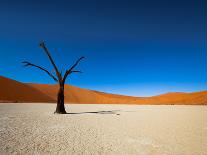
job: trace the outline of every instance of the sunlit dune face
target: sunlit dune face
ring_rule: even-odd
[[[135,97],[111,94],[95,91],[79,88],[74,86],[66,85],[65,88],[65,103],[81,103],[86,104],[84,103],[103,104],[190,104],[195,105],[193,104],[203,105],[207,104],[207,92],[203,91],[204,92],[190,93],[170,93],[156,96],[148,97]],[[56,102],[56,99],[59,86],[58,85],[36,84],[26,84],[15,81],[2,77],[0,79],[1,88],[0,90],[1,92],[0,101],[3,102]]]

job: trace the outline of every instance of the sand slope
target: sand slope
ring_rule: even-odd
[[[65,100],[66,102],[79,103],[88,103],[92,104],[99,103],[106,103],[104,104],[111,103],[117,103],[121,104],[128,103],[133,103],[134,101],[140,99],[137,97],[132,97],[119,95],[111,94],[104,93],[96,91],[84,89],[69,85],[65,85]],[[27,85],[31,86],[36,89],[43,92],[44,93],[49,95],[50,97],[55,99],[58,89],[58,85],[54,85],[38,84],[29,84]]]
[[[149,97],[134,97],[121,95],[111,94],[96,91],[84,89],[68,85],[66,85],[65,88],[65,100],[66,102],[79,103],[86,103],[93,104],[91,103],[106,104],[173,104],[180,105],[178,104],[184,105],[182,104],[193,105],[207,105],[207,91],[191,93],[169,93],[157,96]],[[43,92],[43,93],[48,94],[51,98],[56,99],[56,94],[58,90],[58,85],[53,85],[33,84],[29,84],[29,86],[31,86],[36,89]]]
[[[0,76],[0,101],[3,102],[32,102],[55,102],[55,100],[47,95],[41,92],[34,88],[27,85],[10,79]]]
[[[201,91],[203,92],[186,93],[169,93],[157,96],[151,97],[146,100],[149,103],[153,103],[151,102],[162,104],[168,103],[171,104],[184,104],[197,105],[195,104],[203,105],[207,105],[207,91]]]
[[[69,85],[65,85],[65,101],[68,103],[78,103],[101,104],[178,104],[201,105],[207,105],[207,91],[191,93],[169,93],[161,95],[149,97],[135,97],[127,96],[112,94],[101,92],[80,88],[73,86]],[[23,102],[55,102],[57,94],[58,89],[58,85],[36,84],[26,84],[22,83],[6,78],[0,76],[0,101],[5,102],[16,102],[14,101]]]

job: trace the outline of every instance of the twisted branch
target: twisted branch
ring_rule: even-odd
[[[42,67],[31,63],[27,61],[23,61],[22,63],[23,63],[25,67],[27,67],[32,66],[44,71],[57,82],[58,82],[57,78],[51,73],[49,71]]]
[[[61,80],[62,82],[62,77],[57,67],[54,62],[54,61],[51,56],[44,42],[42,42],[44,41],[40,42],[40,44],[39,44],[42,49],[43,47],[43,49],[49,58],[55,70],[57,76],[60,82]]]
[[[86,57],[81,56],[83,57],[80,57],[74,64],[73,66],[72,64],[72,67],[70,69],[66,70],[65,74],[63,78],[63,83],[65,83],[67,76],[72,73],[83,73],[81,71],[73,70],[79,63],[81,60],[85,58]]]

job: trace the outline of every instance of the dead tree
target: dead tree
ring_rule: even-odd
[[[44,51],[47,55],[54,68],[55,72],[55,75],[54,75],[46,69],[42,67],[31,63],[27,61],[23,61],[22,63],[23,63],[25,67],[29,67],[30,66],[35,67],[47,73],[53,80],[59,84],[59,90],[57,96],[57,104],[55,113],[61,114],[65,114],[66,112],[64,104],[64,88],[66,80],[69,75],[73,73],[82,73],[81,71],[77,70],[75,70],[75,68],[79,63],[81,60],[85,58],[86,57],[80,57],[65,73],[63,77],[61,73],[62,72],[60,72],[51,56],[51,55],[44,42],[40,42],[40,46]]]

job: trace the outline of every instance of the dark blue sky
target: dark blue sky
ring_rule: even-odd
[[[78,57],[83,55],[87,57],[78,67],[85,74],[74,74],[68,79],[67,83],[81,87],[103,91],[122,94],[140,96],[149,96],[167,92],[178,91],[185,91],[189,92],[194,91],[207,90],[207,2],[203,1],[166,1],[149,1],[145,0],[141,1],[112,1],[114,0],[94,1],[79,0],[73,1],[28,1],[0,1],[0,75],[24,82],[49,83],[55,83],[45,73],[33,68],[23,68],[19,62],[27,60],[52,70],[52,66],[44,53],[38,46],[39,40],[45,40],[50,51],[60,69],[67,69]]]

